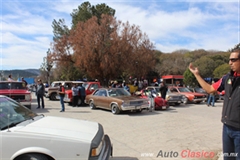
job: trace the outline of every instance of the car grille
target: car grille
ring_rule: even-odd
[[[170,99],[173,100],[181,100],[182,98],[182,96],[170,96]]]
[[[143,101],[131,101],[130,104],[131,105],[135,106],[138,105],[142,105],[143,103]]]
[[[25,95],[5,95],[17,101],[25,100]]]
[[[194,99],[201,99],[207,97],[205,96],[197,96],[196,98],[196,95]]]

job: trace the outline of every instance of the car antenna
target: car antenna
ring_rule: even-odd
[[[7,132],[11,132],[9,129],[10,123],[9,125],[9,121],[10,113],[8,108],[8,113],[7,117],[8,121],[8,127]],[[9,89],[11,89],[11,85],[12,84],[8,83],[9,87]],[[11,91],[9,96],[11,97]]]

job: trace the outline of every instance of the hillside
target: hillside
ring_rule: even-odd
[[[1,74],[4,78],[8,78],[8,74],[9,75],[11,74],[13,79],[17,79],[21,77],[30,78],[30,77],[34,78],[40,75],[40,73],[39,69],[25,69],[23,70],[3,70],[0,75],[1,77]]]

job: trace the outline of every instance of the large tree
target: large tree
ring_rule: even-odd
[[[86,75],[85,70],[76,67],[75,64],[76,59],[73,56],[73,52],[72,47],[69,40],[69,35],[72,30],[74,30],[75,26],[80,22],[85,22],[89,19],[95,16],[99,19],[100,19],[102,14],[105,14],[114,16],[115,12],[115,10],[103,3],[104,4],[99,4],[95,6],[93,6],[88,2],[83,2],[76,10],[75,8],[71,14],[72,18],[72,25],[70,28],[65,24],[65,20],[63,19],[59,19],[58,21],[54,19],[52,23],[53,31],[54,34],[52,46],[53,51],[51,55],[48,57],[51,58],[55,63],[55,76],[62,79],[71,80],[79,79]]]
[[[85,22],[79,22],[75,29],[71,31],[70,38],[71,44],[73,48],[74,52],[74,57],[76,61],[76,66],[83,69],[87,72],[89,76],[93,78],[97,78],[102,81],[105,79],[107,80],[121,76],[124,73],[132,74],[137,77],[147,74],[148,71],[154,68],[154,46],[149,40],[146,34],[143,34],[140,30],[138,26],[132,25],[132,26],[128,23],[123,23],[112,16],[106,15],[102,15],[100,21],[97,17],[93,17],[89,20]]]

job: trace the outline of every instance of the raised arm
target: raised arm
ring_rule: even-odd
[[[200,76],[198,68],[194,67],[191,62],[189,65],[189,69],[193,74],[196,78],[201,87],[208,93],[212,93],[216,91],[213,87],[213,86],[209,84]]]

